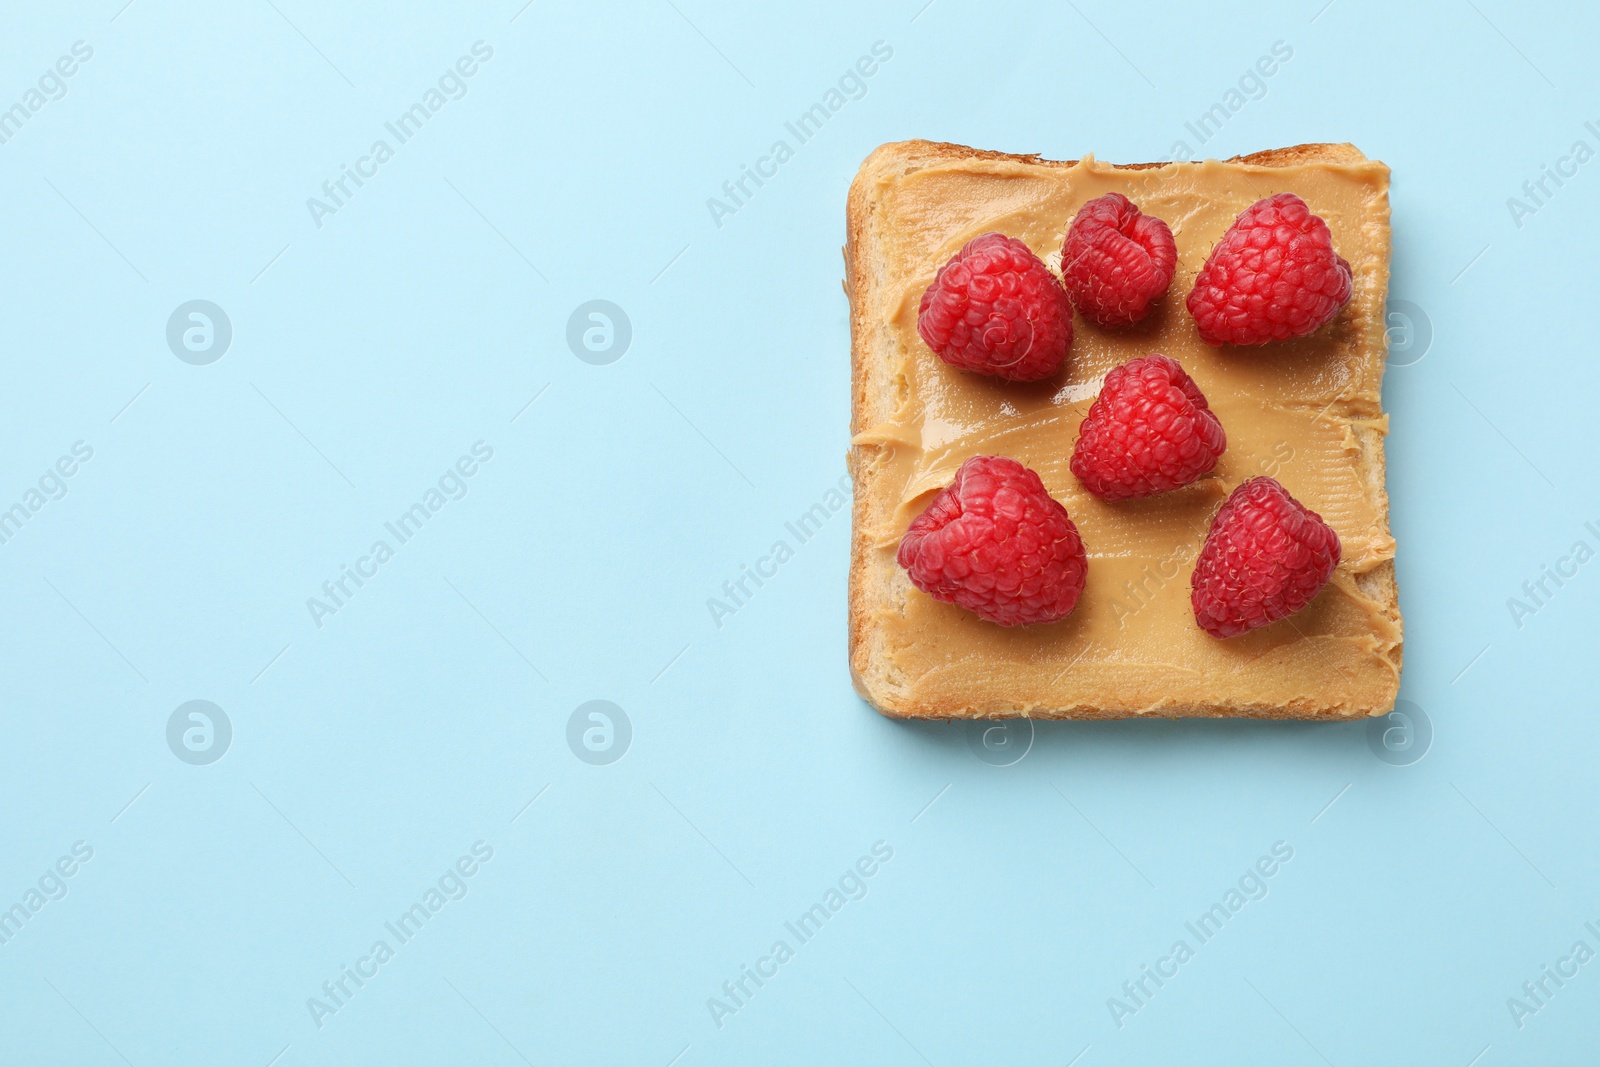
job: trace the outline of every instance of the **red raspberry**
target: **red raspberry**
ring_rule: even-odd
[[[1280,193],[1257,202],[1240,215],[1213,249],[1186,301],[1206,344],[1255,345],[1307,336],[1334,319],[1353,293],[1351,265],[1334,251],[1329,227],[1294,193]]]
[[[997,232],[973,238],[940,271],[923,295],[918,312],[918,333],[940,358],[954,366],[1015,381],[1038,381],[1055,375],[1063,365],[1072,337],[1071,305],[1058,280],[1025,243]]]
[[[1053,622],[1072,612],[1085,585],[1087,562],[1080,536],[1066,509],[1048,494],[1037,473],[1002,455],[968,458],[948,485],[910,526],[900,543],[897,559],[917,588],[938,600],[953,603],[1003,627]]]
[[[1150,496],[1184,486],[1213,470],[1226,445],[1225,430],[1195,383],[1176,361],[1160,353],[1128,361],[1108,372],[1099,394],[1082,422],[1070,464],[1071,470],[1089,492],[1108,501]]]
[[[1233,490],[1214,518],[1192,576],[1191,603],[1198,625],[1214,638],[1231,638],[1283,618],[1308,605],[1332,574],[1341,557],[1341,546],[1336,532],[1270,477],[1253,477]]]
[[[1080,209],[1067,232],[1062,253],[1062,278],[1067,293],[1084,317],[1102,327],[1124,326],[1141,320],[1158,297],[1165,293],[1174,275],[1177,247],[1165,221],[1144,213],[1123,195],[1113,192],[1087,202]]]

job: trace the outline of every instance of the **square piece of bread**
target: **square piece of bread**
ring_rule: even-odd
[[[1114,166],[1087,159],[1063,162],[915,140],[884,145],[867,157],[849,191],[845,286],[851,303],[853,416],[850,468],[855,486],[849,600],[849,656],[855,687],[879,712],[896,717],[1120,718],[1145,715],[1333,719],[1382,714],[1393,706],[1399,683],[1402,641],[1384,477],[1381,383],[1386,359],[1385,306],[1390,250],[1388,168],[1346,144],[1308,144],[1221,161]],[[915,331],[920,298],[939,268],[970,239],[993,230],[1021,239],[1055,271],[1067,226],[1083,202],[1114,190],[1169,224],[1179,262],[1172,286],[1140,324],[1110,331],[1074,316],[1075,337],[1063,373],[1042,383],[1015,383],[958,370],[937,358]],[[902,534],[967,457],[1004,454],[1035,470],[1074,519],[1087,549],[1087,587],[1073,613],[1057,623],[1004,629],[913,588],[894,556]],[[1203,345],[1183,302],[1213,246],[1245,207],[1285,190],[1299,195],[1331,228],[1334,247],[1352,266],[1355,293],[1334,322],[1303,339],[1249,348]],[[1212,639],[1194,623],[1189,578],[1213,515],[1232,487],[1257,474],[1271,475],[1335,529],[1342,543],[1342,562],[1312,605],[1283,620],[1231,640]],[[1176,358],[1195,380],[1227,431],[1227,448],[1212,475],[1179,490],[1144,500],[1105,503],[1085,491],[1067,467],[1081,421],[1110,368],[1155,351]]]

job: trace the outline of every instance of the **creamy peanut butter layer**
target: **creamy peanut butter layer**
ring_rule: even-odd
[[[1005,629],[915,590],[897,567],[891,596],[869,608],[897,705],[939,714],[1119,714],[1225,708],[1342,715],[1378,714],[1391,708],[1398,688],[1400,621],[1394,602],[1382,450],[1387,421],[1380,404],[1389,248],[1388,168],[1374,161],[1267,166],[1209,161],[1129,170],[1087,160],[1053,167],[1011,159],[973,158],[876,176],[878,282],[866,289],[866,322],[890,325],[877,336],[892,351],[893,411],[857,428],[854,445],[869,446],[874,478],[893,489],[892,506],[865,510],[870,551],[890,560],[906,528],[970,455],[1003,453],[1036,470],[1079,527],[1089,558],[1087,585],[1075,613],[1056,624]],[[1128,329],[1102,330],[1078,316],[1065,372],[1044,384],[1018,384],[964,372],[939,361],[915,332],[918,302],[937,271],[966,241],[991,230],[1022,239],[1055,270],[1066,227],[1081,203],[1114,190],[1169,224],[1179,251],[1174,283],[1145,321]],[[1354,274],[1354,295],[1333,324],[1302,340],[1253,348],[1203,345],[1182,303],[1212,247],[1240,212],[1258,199],[1283,191],[1298,193],[1325,221]],[[1256,474],[1270,474],[1338,531],[1343,557],[1332,579],[1308,608],[1278,623],[1224,642],[1195,626],[1188,582],[1211,516],[1233,486]],[[1086,492],[1067,468],[1081,421],[1110,368],[1154,351],[1176,358],[1196,381],[1226,429],[1227,449],[1213,474],[1182,490],[1141,501],[1105,503]]]

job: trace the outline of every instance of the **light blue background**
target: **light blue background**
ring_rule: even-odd
[[[109,0],[9,6],[0,38],[0,108],[81,40],[94,56],[0,151],[5,204],[0,508],[17,501],[79,439],[95,454],[0,550],[0,909],[82,840],[95,854],[0,951],[0,1062],[22,1064],[634,1063],[1438,1064],[1579,1063],[1600,1039],[1600,961],[1589,963],[1518,1029],[1506,1001],[1600,922],[1595,645],[1600,563],[1590,563],[1518,627],[1506,604],[1599,521],[1591,377],[1600,162],[1590,163],[1518,227],[1505,203],[1600,121],[1593,14],[1489,0],[1418,6],[1348,0],[1167,9],[1094,0],[1013,8],[962,0],[772,5],[676,0],[408,5]],[[1432,346],[1387,376],[1389,481],[1407,640],[1403,694],[1433,722],[1432,749],[1407,767],[1376,759],[1364,724],[1146,723],[1042,726],[1022,761],[1001,768],[977,759],[963,727],[890,723],[853,696],[844,660],[847,515],[839,514],[719,629],[705,604],[841,478],[848,437],[847,306],[840,287],[845,188],[878,143],[915,136],[1072,159],[1143,160],[1346,139],[1393,166],[1394,296],[1424,310]],[[305,604],[480,439],[494,458],[321,629]],[[306,1004],[478,840],[494,859],[320,1029]],[[1279,840],[1295,858],[1134,1016],[1116,1027],[1106,1004]],[[494,57],[320,229],[305,205],[479,39]],[[879,840],[894,858],[720,1030],[706,1005]],[[880,40],[893,58],[734,215],[715,224],[705,204]],[[167,717],[191,698],[221,705],[235,734],[219,762],[191,767],[167,748]],[[191,298],[225,308],[234,340],[218,363],[189,366],[166,346],[167,317]],[[592,298],[625,308],[634,340],[615,364],[582,363],[565,343],[568,315]],[[593,767],[568,749],[567,717],[591,698],[625,708],[634,736],[621,761]],[[1294,56],[1201,148],[1184,130],[1279,40]]]

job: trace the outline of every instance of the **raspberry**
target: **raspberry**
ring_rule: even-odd
[[[918,333],[940,358],[954,366],[1015,381],[1038,381],[1055,375],[1063,365],[1072,337],[1071,305],[1058,280],[1025,243],[997,232],[973,238],[940,271],[923,295],[918,312]]]
[[[1087,202],[1080,209],[1067,232],[1062,253],[1062,278],[1069,297],[1084,317],[1102,327],[1124,326],[1139,321],[1147,314],[1153,301],[1165,293],[1174,275],[1177,247],[1165,221],[1144,213],[1123,195],[1113,192]]]
[[[1244,482],[1231,493],[1213,520],[1192,576],[1191,602],[1198,625],[1214,638],[1234,637],[1283,618],[1307,606],[1330,577],[1340,559],[1341,547],[1335,531],[1291,496],[1274,478],[1257,476]]]
[[[1213,470],[1226,445],[1225,430],[1195,383],[1176,361],[1164,355],[1156,354],[1128,361],[1108,372],[1099,394],[1082,423],[1070,464],[1072,472],[1092,494],[1109,501],[1149,496],[1185,486]]]
[[[1048,494],[1037,473],[1002,455],[968,458],[948,485],[910,526],[900,543],[897,559],[917,588],[938,600],[953,603],[1003,627],[1053,622],[1072,612],[1085,585],[1087,562],[1080,536],[1066,509]]]
[[[1214,247],[1187,298],[1187,306],[1206,344],[1255,345],[1307,336],[1334,319],[1353,293],[1351,265],[1334,251],[1329,227],[1294,193],[1280,193],[1257,202],[1241,214]]]

